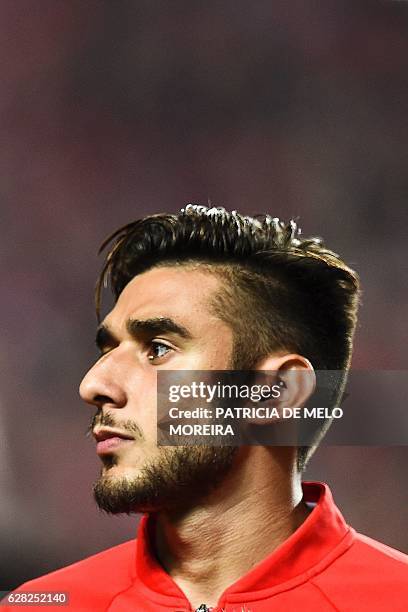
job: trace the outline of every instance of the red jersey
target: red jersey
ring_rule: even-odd
[[[288,539],[221,594],[214,611],[239,612],[327,612],[336,610],[342,612],[406,612],[408,608],[408,556],[356,532],[348,526],[333,501],[329,488],[321,483],[303,483],[304,501],[317,504],[305,521]],[[138,538],[107,550],[74,564],[24,584],[13,593],[50,591],[69,593],[69,603],[65,606],[48,605],[45,609],[62,612],[67,609],[75,611],[144,612],[191,612],[192,608],[183,592],[157,562],[152,552],[149,541],[149,516],[144,516],[139,524]],[[12,612],[17,606],[2,605],[0,609]],[[30,606],[30,610],[44,610],[44,607]]]

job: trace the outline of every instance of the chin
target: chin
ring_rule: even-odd
[[[121,479],[132,480],[136,478],[140,473],[140,468],[133,467],[128,465],[121,465],[120,463],[107,467],[105,466],[102,471],[102,477],[114,478],[116,477]]]

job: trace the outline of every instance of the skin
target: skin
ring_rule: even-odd
[[[158,369],[223,370],[229,367],[233,345],[233,333],[229,326],[210,312],[209,300],[220,287],[220,279],[202,270],[168,266],[150,270],[136,277],[125,287],[112,311],[108,314],[104,322],[113,337],[103,348],[103,354],[85,376],[79,389],[84,401],[97,408],[100,415],[110,413],[119,425],[131,421],[136,423],[142,435],[115,450],[115,466],[103,464],[102,475],[109,470],[110,478],[133,478],[138,476],[146,462],[159,457],[161,450],[156,445],[156,382]],[[154,547],[158,560],[185,594],[194,609],[204,602],[214,607],[221,593],[286,540],[304,521],[309,512],[302,500],[301,475],[296,469],[296,452],[295,448],[248,446],[239,449],[223,483],[193,506],[186,504],[178,509],[158,509]],[[129,320],[142,319],[169,317],[187,330],[190,337],[184,339],[175,333],[130,335],[127,324]],[[310,370],[311,366],[303,357],[282,352],[268,356],[256,366],[261,370],[274,370],[284,373],[290,370]],[[311,389],[298,389],[294,394],[294,406],[298,404]]]

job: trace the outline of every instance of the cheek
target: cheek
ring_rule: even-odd
[[[157,375],[155,371],[138,372],[138,374],[128,378],[126,386],[128,401],[127,407],[137,421],[141,421],[148,418],[150,419],[156,414],[157,402]]]

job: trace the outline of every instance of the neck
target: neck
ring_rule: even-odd
[[[194,609],[204,602],[209,606],[215,606],[219,597],[225,589],[249,571],[283,542],[302,524],[309,512],[302,499],[300,474],[294,471],[293,449],[285,448],[245,447],[237,458],[236,464],[221,486],[198,505],[181,514],[161,512],[157,515],[155,542],[156,553],[160,563],[187,596]]]

